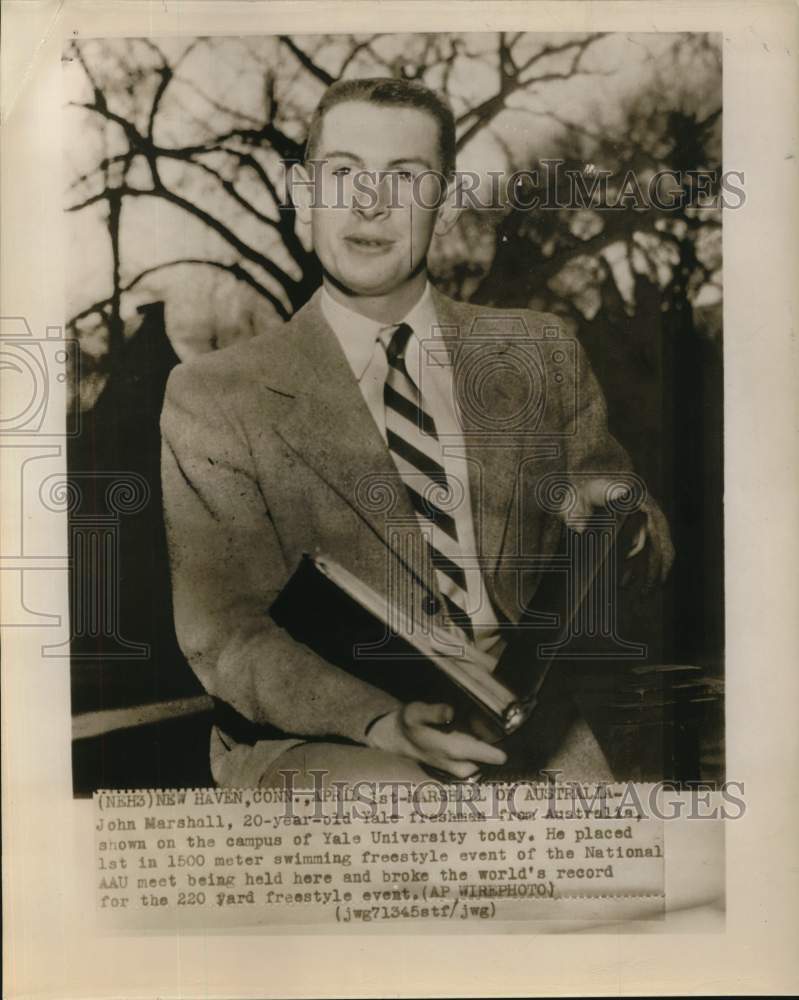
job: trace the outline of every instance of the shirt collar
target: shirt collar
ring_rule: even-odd
[[[355,312],[332,297],[323,285],[321,296],[321,308],[324,316],[340,343],[356,379],[360,381],[373,356],[375,344],[381,332],[389,326],[395,326],[405,322],[414,329],[414,338],[428,339],[437,321],[430,283],[427,282],[422,296],[406,315],[397,319],[395,323],[383,324]]]

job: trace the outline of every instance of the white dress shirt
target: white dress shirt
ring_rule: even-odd
[[[424,410],[433,418],[442,448],[442,460],[447,476],[463,485],[464,495],[454,514],[461,552],[466,558],[477,555],[469,485],[469,468],[465,456],[465,443],[456,410],[451,366],[437,360],[440,353],[431,354],[429,350],[438,323],[429,282],[421,297],[406,315],[387,325],[356,313],[336,300],[323,287],[321,301],[322,312],[338,339],[381,436],[386,441],[384,390],[388,369],[386,352],[379,339],[381,333],[404,322],[414,330],[405,351],[405,368],[419,388]],[[501,646],[497,619],[487,594],[480,568],[464,563],[470,606],[465,608],[474,625],[475,643],[482,651],[497,655]]]

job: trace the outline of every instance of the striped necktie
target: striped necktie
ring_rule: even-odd
[[[473,623],[467,611],[470,606],[467,578],[461,563],[461,553],[453,504],[450,498],[459,496],[445,471],[441,446],[433,419],[424,409],[418,388],[408,373],[405,362],[405,351],[413,331],[407,323],[383,331],[380,338],[388,357],[388,370],[384,388],[387,444],[407,491],[429,548],[429,553],[439,591],[444,599],[450,620],[461,629],[470,642],[474,641]]]

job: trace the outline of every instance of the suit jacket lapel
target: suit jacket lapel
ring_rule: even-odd
[[[365,402],[344,353],[322,313],[317,293],[287,327],[298,395],[290,412],[275,428],[283,439],[332,489],[366,521],[378,537],[416,574],[419,570],[389,540],[390,527],[399,523],[418,536],[417,553],[422,545],[417,519],[390,455]],[[461,411],[469,473],[470,495],[478,554],[485,559],[484,572],[489,592],[496,604],[499,596],[492,584],[497,571],[515,495],[522,442],[511,432],[487,433],[478,416],[470,413]],[[476,313],[470,306],[455,302],[433,291],[440,328],[436,332],[451,353],[457,371],[459,347],[468,341]],[[489,379],[482,401],[489,413],[496,404],[508,406],[501,379]],[[503,352],[508,345],[498,337],[491,356]]]
[[[484,560],[484,575],[492,598],[497,599],[492,584],[506,537],[509,518],[515,497],[522,443],[519,436],[512,431],[491,432],[479,418],[479,413],[469,412],[470,407],[459,406],[461,426],[464,432],[466,457],[468,461],[471,503],[478,553]],[[474,308],[457,302],[435,293],[437,315],[441,324],[441,335],[453,353],[454,373],[478,349],[475,341],[482,342],[478,334],[469,347],[469,341],[476,314]],[[486,380],[481,403],[489,413],[499,404],[500,410],[507,410],[508,402],[501,378]],[[507,342],[498,336],[496,343],[491,345],[489,363],[508,348]],[[462,355],[458,357],[459,344]]]
[[[416,518],[394,464],[335,335],[323,317],[318,292],[294,319],[287,330],[296,376],[297,398],[289,413],[276,427],[277,433],[332,489],[364,519],[383,543],[389,544],[389,527],[399,521],[411,531],[419,531]]]

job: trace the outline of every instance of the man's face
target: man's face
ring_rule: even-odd
[[[423,177],[424,171],[441,171],[438,124],[434,117],[421,109],[378,106],[364,101],[353,101],[334,106],[323,118],[319,140],[313,158],[317,162],[316,206],[310,209],[313,247],[326,273],[340,286],[358,296],[384,296],[399,289],[416,273],[423,262],[436,227],[438,211],[435,207],[442,184],[436,176]]]

